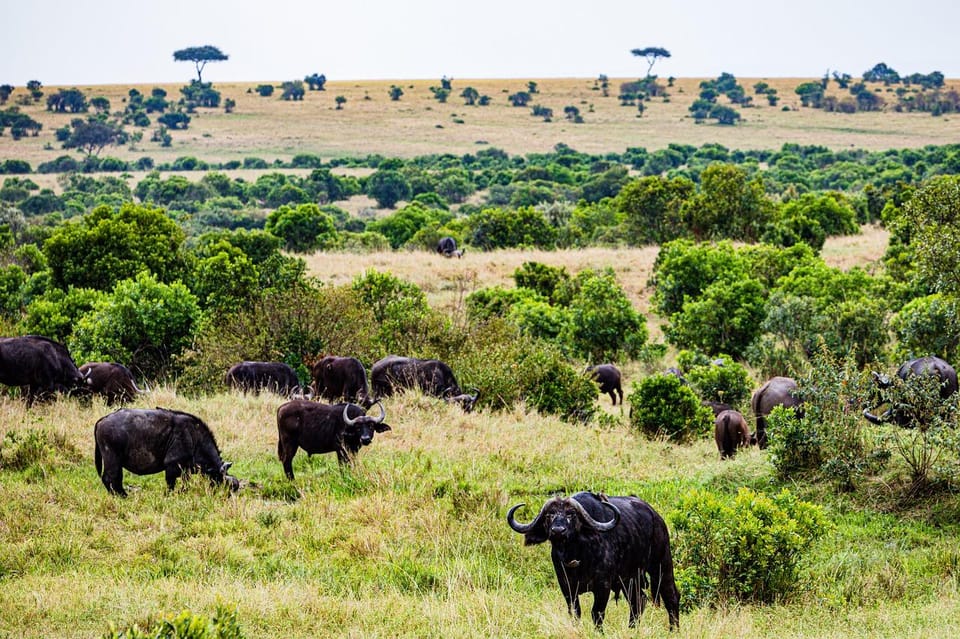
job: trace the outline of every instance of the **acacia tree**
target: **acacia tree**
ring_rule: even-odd
[[[658,58],[670,58],[671,54],[668,50],[658,47],[648,47],[640,49],[632,49],[631,52],[634,56],[642,57],[646,57],[648,62],[648,68],[647,77],[651,76],[652,68]]]
[[[175,61],[187,61],[194,62],[198,75],[198,82],[202,84],[202,70],[208,62],[226,61],[229,57],[216,47],[209,45],[203,46],[186,48],[175,51],[173,55]]]

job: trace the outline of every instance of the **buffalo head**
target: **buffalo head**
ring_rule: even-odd
[[[537,544],[548,540],[555,541],[566,541],[577,537],[584,528],[595,531],[602,532],[611,530],[619,523],[621,515],[617,507],[606,501],[601,502],[612,511],[613,518],[605,522],[600,522],[593,518],[577,500],[570,498],[554,497],[547,501],[533,520],[525,525],[515,520],[513,513],[526,504],[522,503],[511,507],[507,514],[507,522],[514,531],[525,535],[525,545]]]
[[[361,446],[369,445],[372,442],[375,432],[384,432],[392,429],[391,427],[383,422],[385,418],[385,410],[382,404],[378,401],[374,403],[380,407],[380,417],[373,417],[365,414],[354,418],[348,417],[348,411],[351,404],[347,404],[344,408],[343,415],[343,421],[345,425],[344,434],[345,441],[355,441]]]

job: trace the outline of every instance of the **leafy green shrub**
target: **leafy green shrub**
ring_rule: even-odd
[[[936,294],[915,298],[906,303],[891,320],[891,325],[898,339],[898,359],[905,359],[928,353],[937,353],[949,361],[956,361],[960,352],[960,327],[958,303],[956,297]]]
[[[109,631],[103,635],[103,639],[243,639],[244,636],[235,611],[230,609],[219,603],[211,619],[188,611],[147,624],[144,630],[137,624],[119,631],[111,622]]]
[[[45,336],[64,343],[72,333],[79,318],[93,309],[107,294],[98,290],[70,287],[66,292],[56,288],[49,289],[40,297],[35,298],[28,306],[19,326],[20,332]]]
[[[167,368],[175,357],[192,342],[200,317],[200,310],[196,297],[181,283],[165,284],[143,271],[137,278],[119,282],[110,294],[94,304],[93,309],[80,317],[68,342],[71,351],[78,361],[110,361],[123,362],[131,368],[141,370],[148,376],[170,372]]]
[[[767,417],[768,452],[772,463],[779,477],[784,479],[801,477],[807,473],[819,470],[826,455],[826,443],[818,424],[814,424],[797,416],[792,408],[776,406]]]
[[[673,527],[672,548],[683,605],[689,608],[733,602],[770,603],[785,601],[797,590],[800,580],[798,568],[804,554],[828,529],[829,524],[820,507],[798,499],[785,489],[772,497],[742,487],[734,499],[726,498],[705,490],[695,490],[683,496],[668,518]]]
[[[725,403],[735,407],[744,405],[750,396],[753,388],[753,382],[747,369],[727,355],[722,354],[713,360],[689,351],[682,351],[678,356],[678,365],[683,372],[686,379],[696,391],[701,399]]]
[[[561,307],[552,306],[544,301],[536,300],[523,300],[512,305],[507,315],[507,319],[517,325],[524,334],[540,339],[553,341],[558,340],[561,334],[567,327],[570,320],[568,311]]]
[[[0,470],[23,471],[33,468],[42,468],[48,466],[59,457],[65,457],[72,461],[80,460],[82,456],[72,443],[63,434],[53,433],[45,429],[28,428],[17,431],[7,431],[0,441]]]
[[[522,266],[516,269],[513,274],[513,278],[517,287],[535,291],[551,302],[555,302],[554,293],[561,285],[569,280],[570,276],[564,267],[555,267],[537,262],[524,262]]]
[[[576,355],[586,358],[593,362],[616,361],[624,354],[635,357],[645,345],[648,335],[644,317],[637,312],[618,283],[611,269],[598,272],[583,270],[576,276],[577,290],[569,304],[569,319],[561,336]]]
[[[670,323],[664,330],[668,340],[675,346],[698,349],[711,354],[728,353],[741,358],[748,347],[758,336],[764,315],[765,289],[758,280],[751,278],[731,280],[724,278],[713,282],[703,290],[699,297],[685,299],[680,311],[670,316]]]
[[[515,288],[507,289],[499,286],[477,289],[468,295],[465,300],[467,313],[469,319],[476,322],[485,321],[493,317],[505,317],[515,304],[538,302],[546,304],[547,300],[533,290],[525,288]]]
[[[710,409],[702,404],[692,389],[684,384],[674,375],[657,374],[648,377],[639,382],[633,382],[632,389],[627,398],[631,405],[630,422],[632,426],[650,437],[663,437],[677,441],[688,441],[704,435],[710,430],[713,423],[713,415]]]
[[[392,248],[396,249],[411,241],[418,232],[425,228],[440,226],[452,217],[450,213],[441,210],[430,208],[418,202],[403,207],[391,215],[378,219],[368,225],[366,230],[379,233],[387,237]],[[431,251],[435,247],[435,242],[431,247]]]
[[[265,227],[266,231],[282,239],[287,250],[299,252],[308,252],[319,249],[329,249],[338,245],[339,237],[331,216],[321,211],[318,205],[310,202],[294,207],[284,204],[270,213],[267,218]]]
[[[473,224],[470,244],[487,250],[525,246],[543,248],[555,248],[557,233],[540,211],[529,206],[514,209],[504,209],[496,208],[484,209],[481,214],[472,216],[471,220]]]

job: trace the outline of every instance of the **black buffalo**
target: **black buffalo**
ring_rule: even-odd
[[[370,396],[366,371],[362,363],[355,357],[342,357],[329,355],[324,357],[313,366],[311,371],[315,392],[318,397],[333,401],[343,400],[360,404],[368,408],[373,404],[373,400]]]
[[[245,393],[249,392],[257,394],[263,390],[270,391],[283,396],[288,396],[300,391],[299,380],[295,371],[290,365],[282,362],[244,361],[232,366],[225,375],[225,382],[228,387],[237,389]]]
[[[0,338],[0,384],[19,387],[26,399],[28,407],[38,400],[45,399],[57,392],[69,393],[83,388],[83,377],[64,345],[42,336],[28,335],[24,336]]]
[[[459,258],[463,256],[464,250],[457,250],[457,245],[455,239],[446,235],[438,241],[436,252],[448,258],[455,256]]]
[[[772,378],[754,392],[751,398],[751,406],[756,419],[755,435],[758,446],[762,449],[767,447],[766,418],[775,407],[782,406],[789,408],[793,408],[798,417],[801,413],[802,400],[796,394],[798,386],[795,380],[789,377],[777,376]]]
[[[351,403],[344,403],[329,405],[307,400],[292,400],[281,405],[277,410],[278,440],[278,456],[289,479],[294,480],[292,461],[298,449],[303,449],[308,455],[335,452],[341,464],[350,462],[361,447],[371,444],[375,432],[384,432],[392,429],[384,422],[385,412],[381,404],[379,417],[368,416],[362,407]]]
[[[908,361],[901,365],[896,373],[897,377],[904,381],[913,376],[934,376],[940,380],[940,387],[939,392],[941,400],[945,400],[958,391],[958,380],[956,371],[951,365],[941,358],[934,356],[926,356]],[[912,427],[918,415],[907,406],[898,405],[890,407],[879,416],[872,414],[868,408],[863,411],[864,416],[872,423],[879,424],[890,422],[905,427]],[[892,386],[892,382],[887,376],[873,372],[874,379],[879,389],[885,389]]]
[[[212,432],[200,418],[184,412],[158,408],[154,409],[120,409],[98,420],[94,428],[96,470],[108,492],[126,496],[122,481],[124,469],[139,475],[164,472],[168,488],[172,490],[178,477],[197,471],[208,477],[213,483],[228,485],[234,492],[239,486],[239,481],[226,473],[232,464],[223,461]]]
[[[748,426],[745,417],[738,411],[729,408],[720,412],[715,419],[715,440],[722,459],[735,457],[738,448],[750,446],[751,440]]]
[[[647,503],[636,497],[609,497],[581,491],[568,498],[555,497],[547,501],[531,523],[521,524],[514,519],[514,512],[524,504],[515,505],[507,512],[507,522],[513,530],[525,536],[525,546],[551,541],[551,555],[559,585],[568,605],[570,613],[581,617],[579,595],[588,591],[594,594],[592,618],[598,629],[602,625],[610,593],[625,594],[630,608],[629,622],[632,627],[643,612],[647,598],[645,590],[649,586],[654,603],[662,602],[668,613],[670,629],[679,628],[679,592],[675,583],[668,529],[662,517]]]
[[[79,371],[84,377],[85,386],[90,392],[103,396],[108,405],[132,401],[138,394],[146,392],[138,387],[132,373],[126,366],[117,363],[99,362],[89,362],[80,366]]]
[[[474,407],[479,397],[479,391],[475,389],[473,394],[466,393],[460,387],[450,367],[442,361],[431,359],[421,359],[391,355],[375,362],[371,370],[371,384],[374,397],[386,397],[401,389],[419,389],[425,394],[441,398],[449,402],[459,404],[465,412],[470,412]]]
[[[598,383],[600,393],[610,394],[613,406],[617,404],[617,395],[619,395],[621,407],[623,403],[623,394],[621,380],[621,372],[617,367],[611,364],[602,364],[586,368],[587,372],[591,373]]]

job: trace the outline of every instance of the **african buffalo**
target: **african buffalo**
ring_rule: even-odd
[[[621,373],[617,367],[611,364],[601,364],[594,366],[590,366],[585,370],[592,374],[599,385],[599,390],[601,394],[609,394],[613,405],[617,405],[617,394],[619,394],[621,407],[623,403],[623,393],[621,383]]]
[[[184,412],[157,408],[153,409],[120,409],[99,419],[94,426],[95,452],[95,464],[97,472],[108,491],[121,496],[126,496],[122,481],[124,468],[138,475],[164,472],[168,489],[172,490],[178,477],[198,470],[214,483],[227,485],[235,492],[239,487],[239,481],[226,473],[232,463],[223,461],[212,432],[200,418]]]
[[[341,464],[349,462],[362,447],[371,444],[375,433],[388,431],[392,428],[383,422],[385,414],[382,404],[377,403],[382,414],[377,418],[366,415],[364,409],[356,404],[344,403],[329,405],[307,400],[292,400],[281,405],[277,410],[278,438],[278,456],[289,479],[294,480],[292,461],[299,447],[310,455],[335,452]]]
[[[702,405],[710,408],[713,413],[715,417],[721,413],[728,410],[734,410],[732,406],[728,404],[722,402],[711,400],[701,400]]]
[[[464,252],[463,250],[458,250],[456,242],[454,238],[448,236],[444,236],[438,242],[436,252],[448,258],[454,256],[461,258]]]
[[[370,396],[366,371],[362,363],[357,358],[332,356],[324,357],[313,366],[311,371],[315,392],[317,396],[333,401],[343,400],[358,403],[368,408],[375,402]]]
[[[84,377],[86,387],[93,393],[104,397],[108,405],[132,401],[136,395],[148,391],[138,388],[133,375],[127,367],[119,363],[96,362],[89,362],[80,366],[79,371]]]
[[[940,399],[945,400],[958,391],[958,379],[955,369],[941,358],[934,356],[926,356],[908,361],[901,365],[896,373],[897,377],[904,381],[913,376],[936,376],[940,381]],[[872,414],[869,409],[865,409],[863,413],[866,419],[875,424],[881,424],[891,422],[903,427],[912,427],[916,417],[908,406],[891,406],[879,416]],[[894,384],[887,376],[874,372],[872,373],[878,389],[885,389],[890,387]]]
[[[0,338],[0,384],[20,387],[29,407],[38,399],[44,399],[56,392],[68,393],[82,389],[84,380],[65,346],[46,337],[31,335]]]
[[[802,401],[794,394],[798,387],[796,381],[789,377],[777,376],[769,380],[753,393],[751,400],[751,406],[756,419],[755,435],[758,446],[762,449],[767,448],[766,418],[773,409],[778,406],[783,406],[787,408],[793,408],[798,417],[802,415]]]
[[[295,371],[290,365],[281,362],[244,361],[232,366],[225,375],[225,382],[228,387],[237,389],[245,393],[250,392],[257,394],[264,389],[284,396],[288,396],[300,391],[299,380]]]
[[[449,366],[443,362],[433,359],[421,359],[391,355],[374,363],[371,372],[371,383],[374,396],[379,397],[389,396],[399,389],[419,389],[425,394],[441,398],[449,402],[459,404],[466,413],[471,411],[479,397],[479,390],[474,389],[474,394],[465,393],[459,386],[453,373]]]
[[[740,412],[732,409],[720,412],[715,418],[715,440],[722,459],[735,457],[738,448],[750,446],[751,440],[749,430],[746,420]]]
[[[579,595],[590,590],[594,595],[592,618],[597,628],[601,628],[611,590],[617,598],[623,592],[630,606],[629,623],[633,627],[645,608],[647,596],[644,590],[649,585],[654,603],[663,603],[668,613],[670,629],[679,628],[679,592],[675,583],[668,529],[662,517],[647,503],[636,497],[610,497],[582,491],[567,498],[555,497],[548,500],[530,523],[522,524],[514,520],[514,514],[523,504],[512,506],[507,514],[507,522],[513,530],[525,536],[525,545],[537,544],[550,540],[552,549],[551,554],[559,586],[568,604],[569,612],[579,618],[581,614]]]

